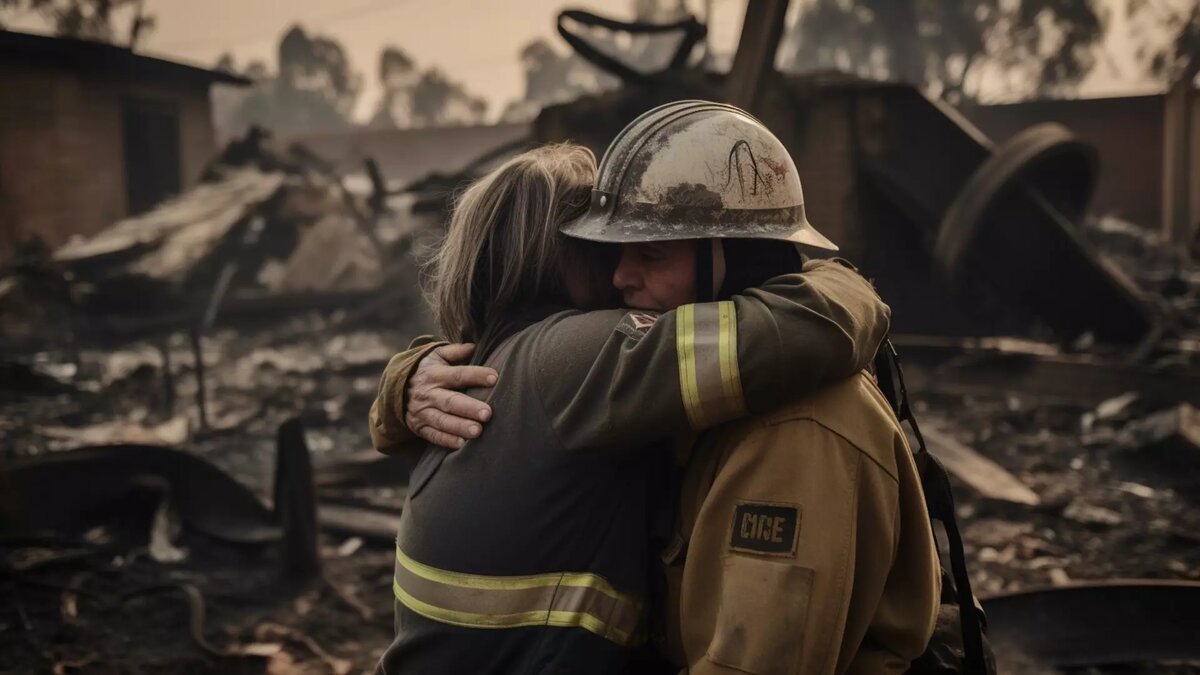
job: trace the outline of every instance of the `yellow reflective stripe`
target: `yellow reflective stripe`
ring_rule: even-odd
[[[593,589],[615,600],[627,602],[638,602],[633,597],[615,590],[606,580],[599,576],[585,573],[550,573],[522,576],[491,576],[454,572],[431,567],[413,559],[397,547],[396,552],[397,561],[409,571],[418,576],[438,583],[466,588],[501,590],[522,590],[535,588],[564,586]]]
[[[733,301],[724,301],[719,304],[719,343],[721,378],[726,399],[738,417],[747,414],[738,364],[736,310]]]
[[[704,416],[697,384],[695,357],[695,336],[694,315],[695,305],[681,305],[676,312],[677,327],[676,334],[676,343],[682,401],[690,423],[694,429],[701,429],[705,427],[703,423]]]
[[[693,429],[701,430],[746,414],[746,409],[737,354],[737,332],[736,307],[732,301],[681,306],[677,311],[677,345],[682,399]]]
[[[608,626],[604,621],[585,613],[548,610],[538,610],[519,613],[495,615],[457,611],[440,608],[422,601],[405,592],[398,582],[393,581],[393,589],[396,599],[416,613],[433,620],[448,624],[471,628],[510,628],[547,625],[557,627],[579,627],[623,645],[634,643],[632,636],[614,626]]]
[[[436,621],[467,627],[488,628],[505,628],[542,625],[560,627],[579,627],[623,646],[642,638],[638,630],[643,607],[642,601],[634,596],[618,592],[600,576],[583,573],[553,573],[524,576],[489,576],[446,571],[415,561],[396,546],[397,572],[392,586],[396,599],[414,612]]]

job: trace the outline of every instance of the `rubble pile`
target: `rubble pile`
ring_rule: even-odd
[[[232,544],[190,526],[184,508],[159,517],[162,489],[141,490],[139,516],[105,520],[66,540],[6,542],[0,548],[6,584],[20,612],[0,617],[0,670],[30,668],[70,672],[74,664],[109,663],[132,668],[245,672],[362,672],[389,640],[391,541],[409,467],[375,464],[364,422],[381,371],[391,353],[430,325],[413,295],[375,306],[309,310],[283,320],[222,322],[203,342],[209,409],[205,426],[196,404],[198,385],[191,346],[184,333],[126,342],[117,348],[80,348],[75,362],[64,352],[43,352],[24,366],[21,391],[0,403],[0,428],[5,467],[16,457],[69,456],[82,446],[117,443],[172,447],[207,461],[270,508],[273,504],[279,425],[299,414],[313,467],[322,577],[295,590],[281,581],[280,543]],[[928,443],[951,469],[975,585],[981,595],[1112,578],[1200,579],[1200,447],[1196,446],[1194,410],[1200,387],[1188,386],[1187,371],[1134,364],[1119,370],[1100,358],[1045,344],[998,340],[925,347],[898,344]],[[191,618],[202,603],[206,618],[198,640]],[[52,495],[72,494],[71,486],[56,485]],[[148,646],[130,650],[129,635]]]
[[[283,151],[253,134],[228,148],[199,187],[143,215],[119,222],[94,237],[24,261],[0,281],[0,320],[4,325],[0,397],[0,597],[0,672],[360,672],[370,669],[390,634],[392,544],[409,467],[402,462],[383,462],[371,449],[365,421],[383,367],[393,353],[430,328],[410,250],[423,257],[438,234],[433,218],[412,217],[396,195],[384,195],[376,209],[303,152]],[[314,468],[307,488],[279,490],[281,430],[291,419],[303,424],[303,456]],[[295,578],[294,555],[280,504],[308,505],[320,527],[299,540],[313,550],[316,573]]]
[[[265,132],[256,129],[229,146],[206,171],[203,183],[145,213],[119,221],[91,238],[75,240],[40,258],[27,259],[0,280],[0,320],[9,347],[22,348],[52,340],[63,342],[201,327],[223,312],[285,311],[323,301],[334,304],[388,290],[387,270],[396,268],[388,262],[408,249],[414,238],[437,219],[414,217],[405,209],[392,209],[394,196],[385,193],[364,195],[352,191],[323,162],[298,146],[279,149]],[[57,311],[30,313],[31,306],[58,305]]]
[[[1114,216],[1109,215],[1087,219],[1085,224],[1084,235],[1134,279],[1145,290],[1161,299],[1161,306],[1188,336],[1186,345],[1192,353],[1200,352],[1200,247],[1199,235],[1191,252],[1166,242],[1161,234]]]
[[[430,325],[417,299],[409,297],[372,310],[369,329],[354,309],[304,312],[278,323],[223,325],[203,345],[209,406],[207,424],[203,424],[196,403],[198,384],[189,341],[183,334],[131,342],[114,349],[82,348],[75,363],[49,352],[27,365],[19,387],[7,384],[0,405],[0,485],[22,484],[23,490],[5,489],[0,507],[19,502],[25,512],[52,504],[58,523],[72,526],[51,536],[15,529],[30,520],[0,508],[0,590],[10,611],[0,616],[0,672],[74,672],[103,664],[102,671],[363,672],[390,638],[392,542],[409,466],[392,462],[379,465],[364,424],[383,366],[394,351]],[[276,534],[259,543],[231,541],[226,529],[278,527],[270,511],[275,501],[276,444],[279,426],[296,415],[306,425],[304,436],[315,474],[312,502],[320,515],[322,576],[293,588],[280,578],[284,560]],[[201,472],[162,469],[135,454],[174,447],[223,478],[216,488],[194,485]],[[121,472],[89,464],[73,473],[51,464],[52,472],[12,474],[27,462],[81,461],[98,447],[119,451],[108,460],[128,463]],[[233,509],[212,529],[189,514],[221,515],[233,506],[229,494],[251,495],[257,507]],[[196,608],[203,607],[204,625],[195,627]]]
[[[1044,585],[1062,585],[1071,581],[1116,578],[1172,578],[1200,580],[1200,511],[1196,502],[1200,495],[1200,429],[1191,426],[1192,442],[1151,454],[1158,443],[1128,440],[1124,434],[1114,434],[1109,441],[1100,441],[1097,424],[1126,430],[1143,422],[1144,418],[1131,419],[1128,423],[1106,420],[1085,428],[1096,412],[1080,405],[1039,403],[1036,398],[999,392],[992,396],[961,397],[932,391],[922,393],[918,406],[941,428],[950,429],[953,438],[994,462],[1038,498],[1033,505],[985,495],[961,481],[958,490],[959,514],[969,555],[974,558],[973,583],[981,595]],[[931,450],[937,454],[941,448],[931,442]]]

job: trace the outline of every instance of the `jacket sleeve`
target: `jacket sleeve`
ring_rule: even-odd
[[[417,452],[424,446],[424,442],[410,431],[405,423],[405,391],[408,379],[412,375],[421,359],[435,349],[448,343],[436,341],[428,335],[414,339],[408,350],[395,355],[390,360],[381,379],[376,398],[371,407],[368,420],[372,446],[379,452],[390,455]]]
[[[681,634],[689,675],[736,675],[740,673],[776,673],[780,675],[901,674],[922,651],[930,635],[938,591],[931,543],[914,540],[924,566],[896,561],[901,526],[926,527],[927,513],[898,513],[898,488],[896,479],[839,435],[812,420],[797,420],[743,429],[727,442],[724,465],[720,467],[691,528],[681,595]],[[777,526],[767,530],[755,526],[763,516]],[[906,545],[903,556],[913,557]]]
[[[869,283],[844,263],[819,260],[807,263],[801,273],[780,276],[727,301],[687,305],[662,314],[617,310],[572,315],[552,322],[537,333],[529,362],[520,365],[534,370],[544,409],[563,445],[568,448],[640,448],[654,440],[706,429],[731,419],[766,410],[780,402],[795,399],[865,368],[888,331],[890,312]]]

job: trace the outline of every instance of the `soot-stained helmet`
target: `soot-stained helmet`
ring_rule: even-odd
[[[838,247],[816,230],[807,220],[801,183],[795,165],[783,144],[760,122],[744,110],[725,104],[687,99],[663,105],[642,114],[619,133],[603,156],[587,213],[562,227],[562,233],[582,239],[614,243],[716,238],[765,239],[784,241],[835,251]]]

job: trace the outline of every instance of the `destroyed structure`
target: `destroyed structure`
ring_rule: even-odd
[[[73,235],[91,235],[124,216],[146,210],[165,197],[196,186],[217,148],[209,101],[213,85],[244,86],[250,81],[230,74],[135,54],[127,48],[87,41],[0,31],[0,148],[4,149],[0,174],[0,261],[35,237],[51,247],[62,245]]]
[[[392,543],[410,466],[368,451],[366,413],[386,359],[428,328],[414,263],[435,243],[455,189],[531,144],[574,139],[600,153],[627,121],[662,102],[684,98],[726,99],[751,110],[786,143],[802,175],[810,216],[877,285],[895,312],[894,334],[926,441],[952,472],[976,592],[981,596],[1003,673],[1043,672],[1127,663],[1184,662],[1123,672],[1200,672],[1200,508],[1200,268],[1187,251],[1196,233],[1129,223],[1093,210],[1103,155],[1069,128],[1049,122],[1024,126],[996,144],[957,112],[906,85],[866,81],[834,73],[785,76],[770,68],[787,2],[751,3],[733,70],[724,76],[688,69],[681,57],[660,73],[613,72],[626,80],[621,89],[544,109],[525,135],[511,127],[477,133],[494,141],[455,165],[425,165],[399,144],[375,159],[368,144],[342,147],[332,138],[312,139],[324,154],[253,129],[209,165],[200,184],[146,213],[118,221],[94,236],[11,262],[0,281],[0,322],[4,331],[0,528],[7,613],[0,617],[0,670],[27,668],[71,672],[98,664],[168,670],[347,672],[368,670],[390,637]]]

